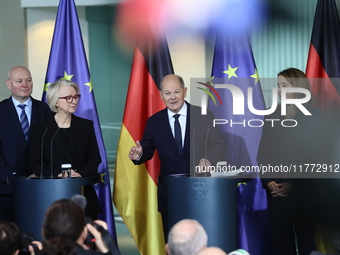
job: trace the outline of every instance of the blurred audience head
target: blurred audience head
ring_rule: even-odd
[[[166,250],[169,255],[195,255],[201,251],[207,246],[208,238],[206,232],[197,220],[186,219],[180,221],[173,226],[170,231],[168,237],[168,242],[166,245]]]
[[[67,199],[62,199],[53,203],[47,210],[43,222],[42,229],[43,239],[44,237],[43,246],[43,254],[73,254],[77,248],[76,243],[82,244],[86,238],[87,234],[87,230],[85,226],[84,210],[77,204],[71,200]]]
[[[221,249],[217,247],[208,247],[202,250],[202,251],[197,254],[199,255],[227,255],[227,253],[226,253]]]
[[[3,255],[18,255],[21,244],[21,232],[17,225],[15,223],[9,222],[0,222],[0,254]]]
[[[334,246],[336,247],[339,252],[340,250],[340,231],[335,231],[335,233],[333,235],[332,241]]]

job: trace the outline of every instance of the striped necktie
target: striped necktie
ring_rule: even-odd
[[[28,140],[29,123],[28,120],[25,110],[26,105],[24,104],[19,104],[18,106],[20,107],[22,111],[20,116],[20,120],[23,131],[26,141]]]

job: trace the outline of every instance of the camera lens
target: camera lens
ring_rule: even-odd
[[[30,253],[28,249],[29,245],[33,245],[32,246],[34,249],[35,245],[31,243],[36,240],[33,234],[27,234],[23,233],[21,236],[21,247],[19,253],[19,255],[30,255]]]

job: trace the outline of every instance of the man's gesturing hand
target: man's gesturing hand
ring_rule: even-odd
[[[129,152],[129,156],[128,154],[130,160],[135,160],[139,159],[139,158],[143,151],[142,146],[141,146],[139,141],[136,141],[136,146],[131,148]]]

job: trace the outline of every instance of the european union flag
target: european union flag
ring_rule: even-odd
[[[116,239],[116,235],[113,214],[113,207],[111,199],[110,183],[106,153],[100,127],[93,90],[91,79],[88,66],[81,32],[76,8],[73,0],[60,0],[56,20],[49,59],[42,101],[45,101],[46,91],[49,84],[54,82],[58,79],[62,78],[76,82],[79,86],[82,98],[78,105],[77,110],[75,114],[80,117],[92,120],[94,123],[94,127],[102,161],[97,171],[102,175],[102,182],[96,185],[95,188],[102,207],[103,212],[99,215],[99,219],[104,220],[108,225],[110,234]]]
[[[247,100],[249,87],[253,90],[252,96],[254,108],[258,110],[265,110],[265,105],[258,75],[250,45],[248,39],[241,36],[236,37],[230,36],[217,36],[215,46],[212,73],[212,84],[230,84],[236,86],[243,91],[244,99],[244,115],[233,115],[233,96],[228,89],[215,88],[220,96],[223,103],[222,105],[216,105],[210,101],[209,108],[215,115],[215,119],[223,119],[229,121],[224,125],[218,125],[224,137],[227,150],[226,160],[228,165],[239,167],[243,166],[248,167],[257,166],[256,158],[262,131],[261,127],[253,127],[256,121],[257,126],[264,117],[253,114],[248,108]],[[238,193],[238,243],[239,247],[249,251],[250,254],[272,254],[270,248],[270,244],[266,243],[266,238],[270,239],[269,226],[269,218],[267,210],[266,194],[262,187],[258,174],[253,174],[253,179],[246,183],[240,183],[237,189]]]

